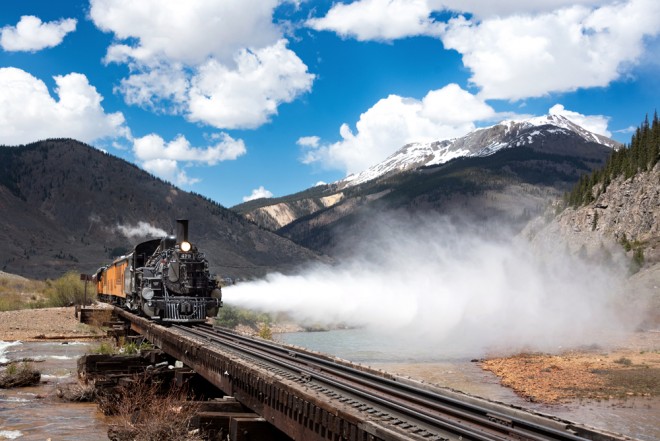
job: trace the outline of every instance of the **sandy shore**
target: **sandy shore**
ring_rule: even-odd
[[[481,362],[481,367],[496,374],[501,380],[501,384],[511,388],[519,395],[531,401],[554,403],[578,399],[617,399],[635,396],[660,396],[660,330],[633,333],[623,344],[610,348],[595,347],[569,351],[555,355],[532,353],[519,354],[514,356],[489,359]]]
[[[396,364],[383,364],[375,367],[430,383],[453,388],[477,395],[486,396],[494,391],[488,386],[495,381],[508,388],[527,401],[550,404],[564,403],[584,399],[593,400],[624,399],[632,397],[660,397],[660,331],[637,332],[612,347],[591,347],[554,354],[536,353],[527,353],[483,359],[465,366],[466,372],[456,371],[456,367],[446,363]],[[504,396],[493,399],[506,400]],[[479,374],[475,369],[480,369],[483,375]],[[479,383],[474,385],[475,377]]]

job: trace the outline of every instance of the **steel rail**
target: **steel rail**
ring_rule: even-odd
[[[584,437],[505,414],[454,398],[442,395],[434,392],[360,370],[328,359],[321,355],[317,356],[292,348],[264,341],[257,341],[252,338],[240,335],[228,330],[215,328],[206,324],[197,326],[231,339],[239,340],[251,347],[262,350],[266,346],[273,352],[288,356],[295,352],[295,358],[308,360],[316,365],[322,365],[326,367],[326,371],[370,387],[382,388],[383,392],[395,394],[400,398],[413,401],[418,404],[443,412],[451,413],[459,417],[474,421],[480,425],[485,418],[491,417],[508,422],[519,427],[505,426],[494,424],[493,426],[505,431],[534,440],[544,440],[553,439],[569,441],[584,441]],[[542,437],[535,436],[536,433]],[[475,412],[479,414],[477,418]]]
[[[492,440],[526,439],[533,441],[557,440],[568,441],[584,441],[583,437],[507,415],[475,405],[385,378],[293,349],[266,342],[262,342],[230,332],[202,325],[191,328],[178,328],[206,339],[212,338],[216,341],[253,356],[258,356],[287,369],[292,369],[331,386],[416,419],[422,423],[448,431],[460,436],[481,441]],[[344,380],[340,381],[329,376],[337,377]],[[370,393],[366,388],[376,391]],[[386,394],[390,399],[381,397]],[[500,422],[505,422],[511,425],[504,425]],[[258,350],[262,355],[255,354]],[[320,364],[322,371],[318,371]]]
[[[548,434],[559,440],[574,441],[584,440],[585,438],[550,427],[505,414],[454,398],[443,395],[424,389],[403,383],[354,368],[328,359],[322,355],[317,356],[292,348],[286,348],[273,343],[256,341],[252,338],[239,335],[231,331],[217,328],[204,324],[203,327],[217,334],[225,335],[229,338],[239,340],[245,344],[257,348],[265,345],[275,352],[290,356],[292,352],[296,353],[295,357],[308,360],[316,365],[322,364],[327,370],[336,375],[344,375],[344,371],[348,374],[347,378],[370,387],[382,388],[383,392],[392,393],[403,399],[413,401],[420,405],[435,409],[439,412],[451,413],[459,417],[470,420],[474,420],[480,425],[485,418],[493,418],[509,422],[517,427],[507,425],[507,432],[523,436],[531,440],[548,440]],[[535,431],[543,435],[539,438],[534,436]],[[498,427],[502,431],[502,425],[496,424],[492,427]],[[480,414],[477,419],[475,413]]]
[[[180,330],[208,340],[213,340],[252,357],[258,358],[292,371],[306,374],[310,380],[313,378],[325,384],[377,404],[381,405],[390,410],[394,410],[426,424],[436,429],[443,429],[470,440],[481,441],[506,441],[510,438],[497,437],[495,433],[485,435],[482,428],[470,428],[460,425],[460,421],[454,421],[434,415],[429,415],[413,410],[406,406],[380,397],[363,389],[356,388],[323,375],[308,365],[303,365],[295,359],[295,364],[290,361],[284,361],[281,355],[263,355],[264,350],[253,345],[249,350],[234,341],[227,342],[233,338],[220,336],[210,331],[194,330],[188,327],[181,327]],[[263,353],[255,353],[255,350]]]

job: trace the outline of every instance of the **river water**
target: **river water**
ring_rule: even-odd
[[[326,332],[311,332],[280,334],[275,336],[276,341],[303,347],[395,373],[400,373],[435,384],[496,401],[522,407],[538,412],[557,416],[571,421],[630,436],[645,441],[660,441],[660,399],[635,397],[624,401],[587,401],[558,405],[544,405],[523,400],[507,388],[502,387],[494,374],[482,370],[476,363],[456,355],[448,356],[419,349],[420,345],[388,340],[362,330],[338,330]],[[93,403],[63,403],[54,396],[57,384],[76,381],[76,359],[90,350],[94,343],[29,342],[23,343],[6,343],[0,341],[0,362],[28,358],[44,360],[34,364],[42,373],[42,384],[34,387],[0,390],[0,440],[72,440],[93,441],[107,439],[107,421]]]
[[[560,405],[549,405],[529,402],[518,396],[509,389],[500,385],[498,377],[491,373],[483,370],[477,364],[459,354],[447,355],[431,351],[418,342],[394,341],[361,329],[352,329],[323,332],[306,332],[279,334],[274,337],[278,341],[324,353],[389,372],[396,373],[491,400],[528,409],[537,412],[554,416],[603,430],[622,434],[645,441],[660,441],[660,398],[634,397],[625,400],[591,401],[586,400]]]
[[[18,342],[8,343],[0,341],[0,362],[30,358],[40,360],[32,365],[42,373],[42,383],[33,387],[9,389],[0,389],[0,440],[42,440],[61,441],[68,440],[95,441],[107,439],[107,425],[102,414],[98,413],[96,403],[68,403],[60,401],[55,395],[56,386],[61,383],[75,382],[77,375],[76,361],[78,357],[90,351],[90,344],[78,342]]]

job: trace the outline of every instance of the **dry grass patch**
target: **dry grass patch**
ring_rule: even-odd
[[[19,309],[40,308],[47,305],[47,300],[44,293],[46,284],[45,282],[29,280],[22,277],[5,273],[0,273],[0,311],[6,311]]]
[[[153,441],[168,440],[193,441],[202,440],[201,436],[191,428],[191,422],[198,409],[197,405],[186,402],[187,393],[185,389],[178,388],[170,389],[165,388],[163,384],[153,381],[148,377],[137,377],[115,388],[113,392],[99,398],[99,407],[107,414],[115,414],[117,423],[109,429],[109,438],[117,440],[129,439],[137,441]]]
[[[33,368],[33,365],[29,362],[21,362],[19,363],[15,362],[13,363],[9,363],[0,374],[0,388],[4,388],[6,389],[10,388],[31,386],[40,383],[41,375],[39,371]]]

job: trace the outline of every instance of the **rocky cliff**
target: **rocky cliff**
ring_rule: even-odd
[[[279,202],[274,204],[256,208],[244,214],[246,218],[271,231],[275,231],[293,222],[301,217],[309,215],[332,206],[341,201],[344,197],[344,193],[340,192],[323,197],[310,198],[295,200],[288,202]]]
[[[589,258],[595,258],[621,262],[630,268],[630,276],[626,283],[626,290],[631,302],[638,304],[646,316],[643,320],[646,326],[660,327],[660,162],[653,169],[647,172],[639,173],[628,179],[621,176],[612,181],[601,195],[599,185],[592,189],[595,199],[592,203],[578,208],[568,207],[555,217],[548,214],[530,223],[523,233],[539,246],[547,246],[551,241],[572,252],[583,254]]]
[[[643,253],[646,263],[653,264],[660,261],[660,162],[651,171],[638,174],[626,180],[623,176],[617,178],[608,186],[606,191],[600,195],[598,186],[593,189],[595,200],[591,203],[577,209],[570,207],[561,212],[550,224],[543,226],[543,229],[558,233],[565,238],[571,249],[578,249],[584,246],[588,251],[592,251],[601,244],[619,243],[630,253],[637,249]],[[539,230],[539,220],[530,231]]]

